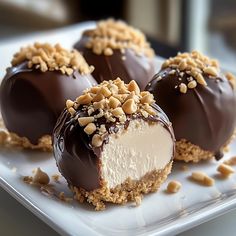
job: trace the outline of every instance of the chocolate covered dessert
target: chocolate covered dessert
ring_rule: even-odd
[[[94,65],[96,69],[94,70],[93,75],[96,80],[99,83],[105,80],[113,80],[120,76],[127,84],[133,79],[137,82],[141,90],[143,90],[154,74],[154,67],[153,62],[154,52],[147,41],[145,36],[143,33],[121,21],[117,21],[111,19],[98,22],[95,29],[85,31],[83,34],[81,39],[76,43],[74,47],[81,52],[84,57],[89,64]]]
[[[146,90],[154,94],[157,104],[161,106],[164,111],[172,122],[176,138],[176,159],[180,160],[197,162],[204,159],[208,159],[214,157],[219,160],[223,155],[224,148],[229,142],[234,132],[236,123],[236,108],[235,79],[229,74],[225,76],[220,70],[218,62],[207,57],[196,51],[189,53],[179,53],[175,58],[170,58],[164,62],[159,73],[156,74],[151,82],[147,85]]]
[[[83,95],[79,96],[74,102],[69,99],[66,103],[66,108],[59,118],[54,130],[53,143],[54,155],[60,172],[66,179],[70,187],[75,194],[75,198],[79,201],[85,200],[94,205],[96,210],[104,209],[106,202],[118,204],[123,204],[129,201],[134,201],[139,202],[143,194],[156,191],[170,173],[174,154],[174,136],[171,125],[166,115],[158,106],[154,104],[153,95],[148,92],[141,92],[135,81],[126,84],[118,78],[117,80],[103,81],[100,85],[84,91]]]
[[[76,50],[68,51],[58,44],[54,46],[47,44],[34,43],[34,45],[23,48],[13,56],[12,67],[8,68],[5,76],[1,84],[0,93],[0,100],[2,116],[6,127],[11,134],[14,141],[20,142],[25,147],[30,148],[51,149],[51,135],[57,119],[64,107],[65,102],[68,98],[75,99],[85,89],[97,84],[90,74],[93,68],[88,65],[80,54]]]

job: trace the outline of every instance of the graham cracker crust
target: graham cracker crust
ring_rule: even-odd
[[[10,148],[14,147],[28,149],[45,151],[46,152],[51,152],[52,150],[52,140],[50,135],[45,135],[41,137],[38,141],[38,144],[35,145],[30,142],[26,137],[19,137],[17,134],[5,131],[6,130],[2,130],[1,132],[0,130],[0,142],[1,146],[4,146]]]
[[[132,180],[129,178],[123,183],[117,186],[113,189],[108,189],[106,182],[103,182],[101,188],[89,192],[81,188],[70,186],[71,189],[74,193],[74,197],[77,201],[82,202],[86,201],[95,206],[95,210],[104,210],[107,202],[111,203],[123,205],[130,201],[135,202],[138,206],[141,202],[142,197],[143,199],[143,194],[147,194],[152,192],[156,192],[160,188],[161,184],[165,181],[168,175],[171,171],[173,161],[172,161],[166,165],[164,169],[156,171],[156,170],[148,173],[139,180]]]
[[[192,162],[196,163],[202,160],[208,160],[214,157],[214,153],[209,151],[206,151],[202,149],[198,146],[191,143],[184,139],[179,140],[181,141],[176,141],[176,149],[175,160],[178,160],[188,162]]]
[[[205,160],[209,160],[214,157],[215,154],[212,152],[201,149],[199,146],[195,145],[188,141],[184,139],[180,139],[182,140],[176,141],[176,149],[175,158],[173,159],[186,162],[192,162],[197,163],[200,161]],[[228,152],[229,150],[229,145],[233,140],[236,136],[236,129],[229,139],[226,143],[226,144],[221,147],[221,151],[224,152]]]

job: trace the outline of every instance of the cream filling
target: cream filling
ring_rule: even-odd
[[[129,177],[133,180],[138,180],[147,173],[154,170],[161,170],[169,163],[173,155],[173,147],[174,143],[170,134],[160,122],[151,124],[143,120],[132,120],[126,130],[121,128],[117,134],[110,134],[108,144],[104,145],[103,151],[101,157],[102,166],[101,173],[102,177],[108,184],[108,188],[113,188],[122,183]]]

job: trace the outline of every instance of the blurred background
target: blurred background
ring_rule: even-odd
[[[21,36],[29,33],[48,30],[75,24],[83,21],[96,20],[112,17],[116,19],[122,19],[146,33],[156,52],[159,56],[166,57],[173,56],[179,51],[189,51],[193,49],[199,50],[212,57],[218,58],[226,69],[234,70],[234,66],[236,59],[236,0],[145,0],[100,0],[96,1],[92,0],[0,0],[0,42],[11,37]]]

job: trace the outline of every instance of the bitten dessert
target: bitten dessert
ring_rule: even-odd
[[[81,52],[88,63],[94,65],[96,69],[94,70],[93,75],[96,80],[99,83],[105,80],[114,79],[120,77],[127,83],[134,79],[137,82],[141,90],[145,89],[146,84],[150,81],[154,74],[154,67],[153,62],[154,52],[147,41],[145,36],[143,33],[121,21],[116,21],[112,19],[103,21],[99,21],[95,29],[85,31],[83,34],[81,39],[76,43],[74,47]]]
[[[59,118],[54,130],[53,143],[54,155],[60,172],[65,177],[77,200],[82,201],[85,199],[90,203],[94,205],[96,210],[100,210],[105,208],[105,203],[109,202],[117,204],[123,204],[129,201],[134,201],[139,202],[143,194],[156,191],[167,177],[171,170],[173,156],[174,154],[174,136],[171,124],[165,114],[158,106],[154,104],[153,95],[148,92],[141,92],[135,81],[126,84],[119,78],[113,81],[104,81],[100,85],[84,91],[83,95],[79,96],[75,102],[69,100],[65,103],[67,107]]]
[[[196,51],[189,53],[179,53],[175,58],[170,58],[163,63],[162,68],[154,77],[152,81],[147,85],[146,90],[154,94],[157,104],[161,106],[164,111],[172,122],[176,138],[176,160],[191,161],[196,162],[214,157],[219,160],[223,155],[223,149],[229,143],[234,131],[236,123],[236,108],[235,79],[229,74],[225,76],[220,70],[217,61],[209,58]]]
[[[85,89],[97,84],[90,74],[93,68],[87,64],[82,56],[76,51],[67,51],[58,44],[54,46],[47,44],[34,43],[34,45],[23,48],[14,55],[11,67],[7,69],[7,72],[1,84],[0,93],[0,100],[2,116],[5,125],[14,140],[20,143],[25,147],[34,149],[38,148],[47,150],[51,148],[51,135],[57,119],[64,108],[65,101],[69,98],[74,99]]]

